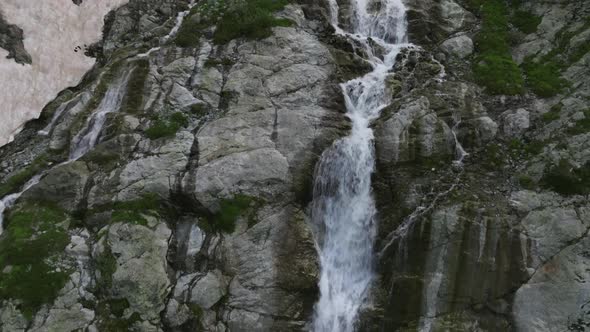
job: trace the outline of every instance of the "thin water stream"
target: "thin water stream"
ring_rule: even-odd
[[[125,95],[125,90],[131,71],[130,69],[126,74],[110,86],[98,107],[89,117],[85,126],[73,139],[68,160],[49,169],[44,171],[30,179],[26,184],[22,186],[20,192],[8,195],[0,199],[0,235],[3,230],[3,222],[4,212],[14,204],[22,194],[38,183],[51,169],[76,160],[83,156],[97,144],[107,119],[108,114],[119,110],[123,99]],[[175,36],[183,23],[184,19],[195,5],[195,0],[190,0],[188,10],[178,13],[174,27],[171,30],[163,39],[161,44],[165,43]],[[47,127],[37,133],[43,136],[47,136],[67,108],[67,102],[59,107]],[[136,56],[135,58],[141,58],[149,56],[153,52],[159,50],[160,46],[151,49],[147,52]]]
[[[100,104],[93,112],[87,121],[86,126],[72,139],[70,154],[68,160],[47,169],[36,175],[24,184],[21,188],[19,192],[8,195],[0,199],[0,235],[3,231],[3,220],[5,210],[13,206],[16,201],[28,190],[37,184],[47,173],[53,169],[72,162],[82,157],[97,144],[108,114],[119,110],[126,90],[127,84],[131,71],[129,71],[112,84],[108,89]]]

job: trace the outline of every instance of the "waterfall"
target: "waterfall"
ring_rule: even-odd
[[[127,82],[132,71],[129,71],[110,85],[100,103],[96,109],[88,119],[85,126],[73,139],[70,150],[69,160],[73,161],[78,159],[84,155],[98,143],[98,139],[101,132],[106,121],[108,114],[119,110],[124,96],[126,92]]]
[[[402,48],[407,46],[405,8],[401,0],[383,0],[380,7],[367,0],[352,0],[351,31],[345,31],[338,26],[338,5],[335,0],[330,0],[331,20],[336,32],[362,45],[374,70],[364,76],[347,82],[341,85],[345,99],[347,114],[353,124],[350,135],[337,141],[323,153],[316,169],[312,207],[312,221],[318,229],[317,244],[321,268],[319,287],[321,292],[319,300],[316,304],[313,325],[314,330],[320,332],[334,331],[340,332],[353,331],[360,308],[366,299],[368,290],[373,277],[373,248],[376,232],[374,216],[376,211],[371,189],[371,175],[374,169],[373,132],[369,124],[379,116],[381,110],[391,101],[384,83],[394,65],[396,56]]]
[[[74,161],[83,156],[98,143],[98,139],[105,123],[107,114],[117,111],[120,107],[124,96],[126,92],[126,87],[131,71],[128,71],[113,84],[109,87],[97,109],[91,115],[87,121],[86,126],[73,139],[69,159],[36,175],[23,185],[20,192],[8,195],[0,199],[0,235],[3,231],[3,220],[5,210],[9,208],[28,190],[34,186],[51,170]],[[58,108],[50,125],[46,128],[48,133],[69,103],[68,101]]]
[[[175,24],[168,34],[161,39],[159,44],[161,45],[166,43],[174,37],[175,37],[181,27],[183,22],[186,17],[190,12],[195,5],[196,5],[195,0],[191,0],[188,5],[188,9],[184,11],[178,13],[175,22]],[[135,58],[143,58],[147,57],[152,53],[160,50],[162,46],[151,47],[147,52],[136,55]]]
[[[65,102],[58,107],[53,115],[52,119],[48,125],[43,129],[39,131],[38,130],[38,135],[44,136],[48,136],[55,125],[68,106],[69,102]]]

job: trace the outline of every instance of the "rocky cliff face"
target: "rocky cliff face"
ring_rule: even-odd
[[[319,267],[309,209],[315,165],[322,152],[350,129],[339,84],[370,70],[355,45],[334,34],[327,1],[257,2],[259,12],[235,3],[174,1],[133,0],[107,16],[102,42],[94,50],[100,60],[77,87],[64,90],[9,144],[0,148],[0,211],[5,209],[0,244],[0,331],[308,331],[318,290]],[[377,273],[359,324],[360,331],[584,331],[590,324],[585,306],[590,297],[587,247],[590,222],[590,142],[588,120],[588,24],[589,4],[578,1],[554,3],[487,1],[407,1],[411,46],[401,51],[387,83],[393,101],[373,124],[377,162],[373,185],[378,211]],[[346,0],[339,1],[341,23],[350,19]],[[236,20],[235,11],[252,20]]]

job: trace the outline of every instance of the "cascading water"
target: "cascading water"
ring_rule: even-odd
[[[66,109],[68,105],[67,101],[66,103],[61,104],[56,110],[54,114],[50,123],[43,129],[38,132],[38,135],[44,136],[48,136],[54,126]]]
[[[71,161],[76,160],[84,155],[97,144],[99,136],[107,119],[107,114],[117,111],[120,107],[121,103],[126,92],[127,81],[128,81],[131,71],[129,71],[109,87],[98,107],[92,114],[87,121],[86,125],[74,138],[71,145],[69,160]]]
[[[97,144],[108,114],[116,111],[120,108],[131,71],[128,71],[125,75],[109,87],[100,104],[87,121],[86,126],[74,137],[71,145],[69,159],[65,162],[52,168],[77,160],[83,156]],[[37,184],[40,180],[49,170],[47,170],[31,178],[22,188],[20,192],[11,194],[0,199],[0,235],[3,230],[3,217],[5,210],[11,207],[22,194],[32,187]],[[171,30],[162,40],[161,44],[165,43],[175,36],[183,23],[184,19],[195,5],[195,0],[190,0],[188,10],[178,13],[174,27]],[[68,103],[65,103],[57,109],[51,121],[46,128],[38,132],[39,135],[46,136],[48,135],[66,109]],[[147,52],[136,56],[136,58],[143,58],[148,56],[153,52],[159,50],[160,46],[151,49]]]
[[[107,114],[118,110],[125,94],[127,84],[131,71],[128,71],[125,75],[117,80],[114,84],[110,86],[98,107],[92,114],[88,120],[85,128],[80,131],[74,138],[72,142],[72,146],[68,160],[50,168],[36,175],[32,178],[22,187],[20,192],[8,195],[0,199],[0,235],[3,231],[3,219],[5,210],[9,208],[28,190],[37,184],[50,170],[71,162],[76,160],[84,155],[98,143],[98,139],[105,123]],[[50,129],[55,123],[69,102],[63,105],[57,110],[60,114],[54,117],[48,127]]]
[[[184,11],[178,13],[176,19],[175,24],[168,34],[161,39],[159,44],[161,45],[167,43],[171,39],[176,36],[186,17],[191,11],[194,6],[196,5],[195,0],[191,0],[188,5],[188,9]],[[153,47],[146,52],[137,55],[136,58],[143,58],[147,57],[152,53],[160,50],[162,46]]]
[[[382,0],[380,6],[369,0],[350,0],[354,12],[351,19],[351,31],[345,31],[338,26],[338,5],[335,0],[330,0],[331,20],[337,33],[353,40],[363,47],[374,70],[361,78],[354,79],[341,85],[344,94],[348,116],[352,123],[351,134],[339,140],[330,148],[324,152],[316,170],[312,208],[312,221],[319,228],[318,249],[321,267],[321,273],[319,286],[321,295],[315,309],[313,328],[319,332],[329,331],[340,332],[352,331],[361,306],[365,300],[373,275],[373,247],[376,231],[374,219],[375,205],[371,190],[371,174],[374,169],[373,133],[369,126],[371,122],[390,101],[384,82],[393,67],[397,54],[407,44],[405,8],[401,0]]]

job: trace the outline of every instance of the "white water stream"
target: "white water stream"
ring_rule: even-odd
[[[108,114],[119,110],[121,104],[126,92],[126,87],[131,71],[127,71],[124,75],[108,87],[105,95],[96,109],[88,119],[84,128],[73,138],[70,149],[69,161],[73,161],[78,159],[84,155],[97,144],[99,136],[107,119]]]
[[[98,139],[106,121],[107,114],[119,110],[126,91],[127,84],[131,71],[129,71],[109,87],[100,104],[88,119],[86,125],[74,138],[71,144],[71,150],[68,160],[43,171],[32,178],[23,186],[19,192],[8,195],[0,199],[0,235],[3,231],[3,220],[5,210],[9,208],[28,190],[37,184],[50,170],[77,160],[84,155],[98,143]],[[69,102],[69,101],[60,106],[57,111],[60,115],[54,116],[48,128],[51,128],[55,123]]]
[[[188,5],[188,9],[184,11],[178,13],[177,18],[176,16],[175,24],[168,34],[161,39],[159,44],[161,45],[167,43],[171,39],[176,36],[186,17],[190,12],[195,5],[196,5],[195,0],[191,0]],[[162,46],[151,47],[147,52],[136,55],[136,58],[143,58],[147,57],[152,53],[160,50]]]
[[[33,177],[22,187],[20,192],[11,194],[0,199],[0,235],[3,231],[3,219],[5,210],[11,207],[22,195],[25,192],[35,185],[39,183],[40,179],[52,169],[59,166],[77,160],[83,156],[97,144],[108,114],[119,110],[124,97],[127,84],[131,71],[128,71],[123,77],[110,86],[98,107],[88,119],[85,127],[74,137],[71,145],[69,159],[65,162],[57,165]],[[187,10],[179,13],[176,18],[175,25],[171,30],[163,39],[161,44],[165,43],[176,35],[182,24],[184,19],[195,5],[195,0],[191,0]],[[66,109],[69,102],[66,102],[57,109],[51,121],[46,127],[37,134],[44,136],[48,135]],[[142,54],[138,54],[135,58],[141,58],[149,56],[153,52],[159,50],[160,46],[153,48]]]
[[[350,0],[352,13],[350,31],[339,28],[338,5],[335,0],[330,0],[331,21],[338,33],[361,45],[368,56],[367,61],[371,63],[373,71],[360,78],[354,79],[341,85],[344,94],[348,116],[353,124],[350,135],[335,142],[322,156],[316,170],[312,208],[312,221],[318,228],[318,248],[321,270],[319,287],[321,294],[315,309],[313,328],[315,332],[342,332],[353,331],[361,307],[366,300],[369,287],[373,277],[373,246],[376,233],[375,216],[375,205],[371,190],[371,175],[374,169],[373,132],[369,125],[391,101],[384,82],[394,65],[396,56],[402,48],[407,46],[407,27],[404,4],[399,0],[383,0],[379,7],[369,0]]]

